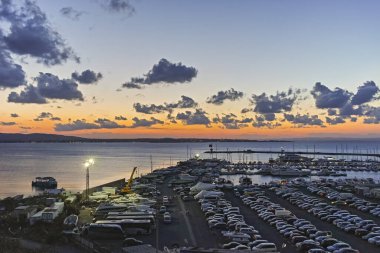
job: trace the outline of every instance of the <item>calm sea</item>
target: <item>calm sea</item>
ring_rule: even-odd
[[[85,186],[85,175],[84,162],[90,158],[95,158],[95,163],[90,170],[90,186],[94,186],[114,180],[129,176],[134,165],[139,168],[139,173],[148,173],[151,169],[151,156],[153,170],[175,164],[177,161],[184,160],[199,153],[202,158],[209,158],[208,154],[202,153],[209,149],[209,143],[69,143],[23,143],[9,144],[1,143],[0,148],[0,198],[19,194],[30,195],[38,193],[31,187],[32,180],[38,176],[51,176],[56,178],[58,182],[58,187],[76,191],[82,190]],[[333,152],[338,151],[358,151],[375,153],[380,146],[380,142],[370,141],[317,141],[311,142],[298,141],[294,142],[262,142],[240,143],[231,142],[227,143],[212,143],[215,150],[239,150],[248,149],[279,150],[283,148],[290,151],[294,150],[325,151]],[[266,161],[273,156],[261,154],[245,156],[245,160],[252,161]],[[365,177],[380,178],[377,173],[360,173],[348,173],[349,177]],[[256,176],[255,182],[270,180],[266,177]],[[231,158],[236,162],[243,159],[241,155],[235,155]],[[223,154],[217,158],[226,158]]]

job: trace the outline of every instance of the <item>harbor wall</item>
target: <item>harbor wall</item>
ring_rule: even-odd
[[[126,182],[125,178],[121,178],[123,179],[120,179],[110,182],[100,185],[93,187],[92,186],[89,190],[90,195],[91,194],[97,191],[101,191],[102,189],[102,187],[124,187]],[[84,195],[85,195],[85,190],[81,193]]]

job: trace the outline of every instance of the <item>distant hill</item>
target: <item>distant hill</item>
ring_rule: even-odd
[[[77,142],[86,141],[87,139],[79,137],[69,136],[50,134],[43,134],[39,133],[31,134],[16,134],[4,133],[0,133],[0,142]]]
[[[18,134],[4,133],[0,133],[0,143],[12,143],[35,142],[139,142],[162,143],[172,143],[195,142],[252,142],[285,142],[287,141],[271,140],[259,140],[237,139],[215,139],[193,138],[146,138],[124,139],[94,139],[71,136],[48,134],[34,133],[36,134]]]

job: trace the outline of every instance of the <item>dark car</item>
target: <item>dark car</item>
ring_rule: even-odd
[[[124,238],[123,245],[124,246],[133,246],[142,245],[143,243],[143,242],[134,238],[126,238],[125,240]]]

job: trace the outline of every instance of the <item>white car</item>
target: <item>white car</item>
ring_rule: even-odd
[[[254,247],[253,246],[251,250],[255,252],[277,252],[277,248],[275,244],[273,243],[262,243],[258,244],[258,245]]]

